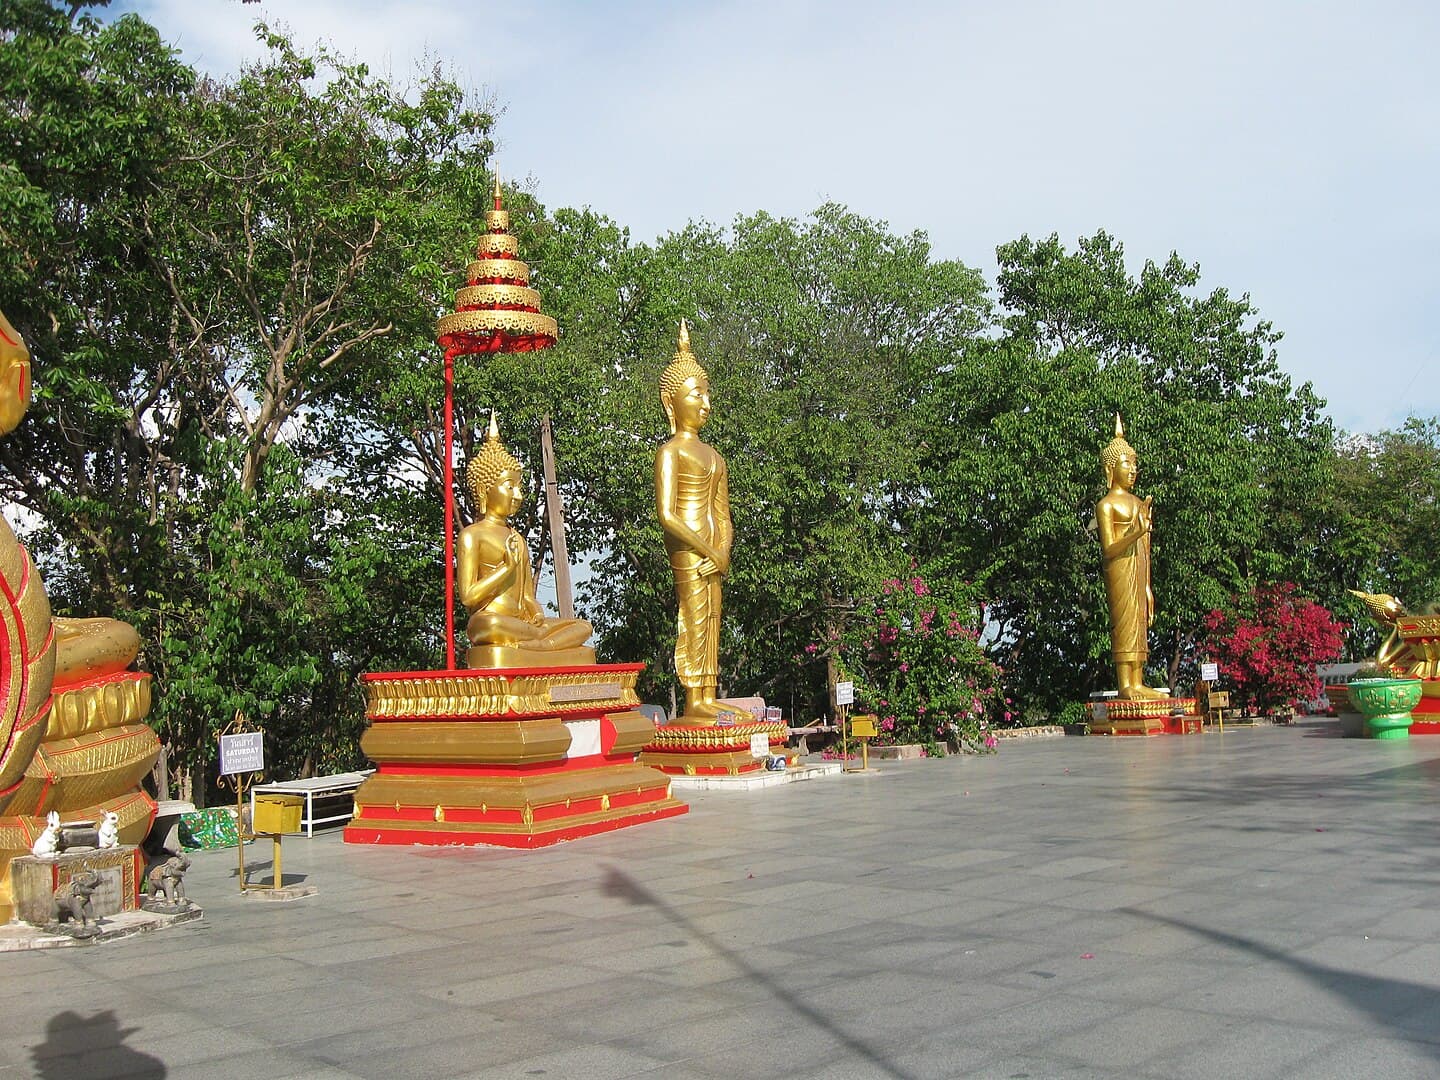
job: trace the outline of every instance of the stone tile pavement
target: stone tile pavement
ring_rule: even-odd
[[[3,955],[0,1077],[535,1078],[937,1077],[1390,1078],[1440,1075],[1440,738],[1391,743],[1334,738],[1334,722],[1150,740],[1071,738],[1006,743],[997,757],[887,763],[876,773],[748,793],[694,793],[690,815],[540,851],[345,847],[336,832],[285,840],[285,875],[318,885],[319,895],[287,905],[246,900],[236,893],[234,852],[200,854],[186,884],[207,909],[202,922],[98,947]]]

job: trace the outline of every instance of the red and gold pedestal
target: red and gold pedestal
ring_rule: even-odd
[[[362,844],[492,845],[533,848],[685,813],[689,807],[672,796],[668,777],[636,761],[636,754],[654,738],[654,723],[638,711],[634,686],[642,663],[375,674],[364,675],[369,725],[360,746],[378,769],[355,794],[355,815],[344,831],[345,842]]]
[[[785,756],[789,765],[797,764],[796,754],[786,748],[790,732],[785,724],[778,722],[751,722],[730,726],[689,724],[683,716],[674,724],[656,729],[654,738],[640,755],[640,762],[673,776],[735,776],[764,771],[764,760],[754,754],[755,739],[758,735],[767,741],[769,754]]]
[[[1200,719],[1196,713],[1196,700],[1192,698],[1166,698],[1151,700],[1129,700],[1109,699],[1098,703],[1103,709],[1103,718],[1092,719],[1089,733],[1103,735],[1135,735],[1142,736],[1199,733],[1201,729]]]

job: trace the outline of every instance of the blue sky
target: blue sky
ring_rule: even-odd
[[[1123,242],[1133,265],[1174,252],[1201,265],[1203,285],[1247,294],[1283,334],[1280,364],[1298,382],[1311,380],[1342,428],[1370,432],[1440,410],[1440,63],[1440,4],[1147,0],[873,4],[724,0],[696,2],[381,3],[374,0],[128,0],[110,10],[138,10],[202,70],[221,75],[260,53],[249,27],[257,17],[288,27],[302,44],[322,41],[408,82],[418,61],[439,63],[503,110],[496,131],[502,174],[526,178],[547,206],[593,205],[647,240],[699,217],[721,224],[755,209],[799,217],[830,199],[903,230],[926,230],[939,257],[959,259],[994,276],[994,247],[1024,233],[1073,240],[1103,227]]]

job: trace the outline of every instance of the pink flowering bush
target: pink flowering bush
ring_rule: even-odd
[[[1295,584],[1281,583],[1257,587],[1249,593],[1232,598],[1228,611],[1211,611],[1204,620],[1205,636],[1200,645],[1201,653],[1214,657],[1239,706],[1254,712],[1295,705],[1319,696],[1322,689],[1316,666],[1336,661],[1341,653],[1344,624],[1337,622],[1325,607],[1298,594]]]
[[[973,752],[994,751],[996,741],[990,729],[1008,707],[1000,685],[1001,671],[985,654],[978,641],[979,603],[964,589],[940,596],[920,575],[885,580],[877,597],[861,604],[839,644],[838,659],[842,671],[856,683],[856,712],[874,712],[878,718],[879,744],[919,743],[933,753],[942,743]]]

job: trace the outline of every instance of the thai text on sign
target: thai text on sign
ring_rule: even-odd
[[[259,772],[264,770],[263,732],[256,731],[220,736],[220,775],[231,775],[247,772]]]

